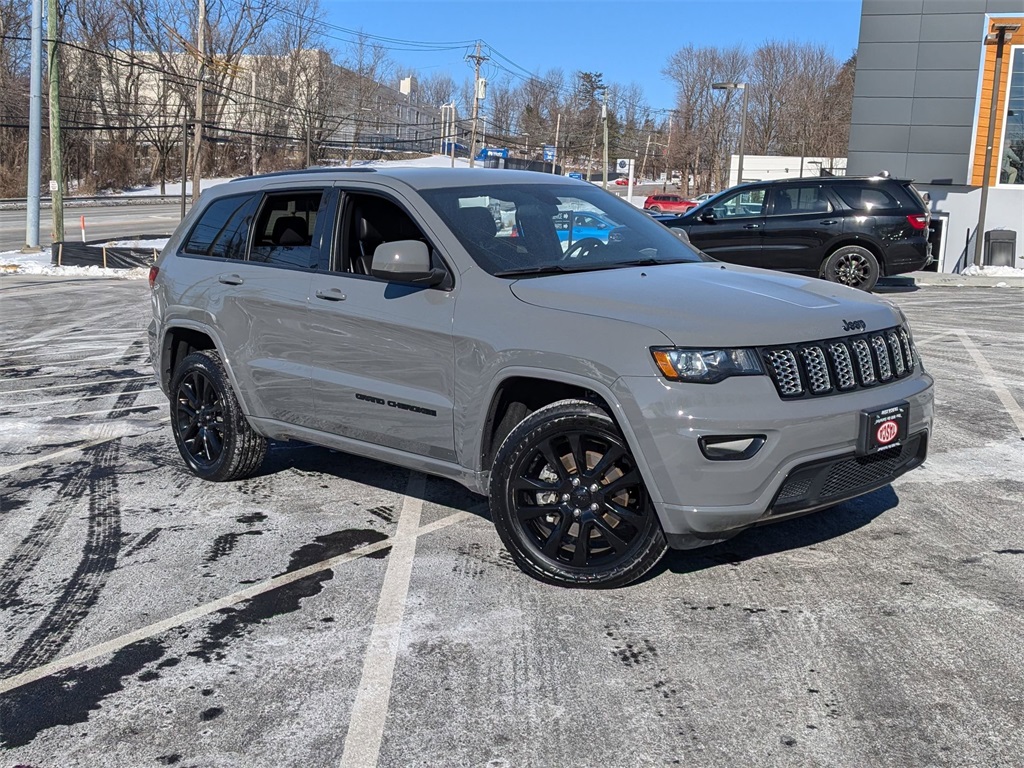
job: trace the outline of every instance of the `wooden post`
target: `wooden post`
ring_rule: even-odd
[[[102,252],[102,257],[103,261],[102,262],[104,270],[107,268],[107,247],[103,245]]]
[[[58,243],[58,254],[57,265],[60,266],[62,265],[63,241]]]

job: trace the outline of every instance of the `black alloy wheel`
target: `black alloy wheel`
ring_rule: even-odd
[[[212,466],[222,455],[224,444],[224,410],[220,395],[214,385],[205,372],[199,369],[192,369],[187,372],[180,382],[175,396],[176,404],[175,414],[176,426],[182,442],[192,461],[204,467]]]
[[[666,550],[665,539],[639,471],[622,436],[607,412],[586,401],[564,401],[542,408],[521,422],[503,443],[492,471],[491,503],[498,532],[518,564],[528,574],[553,583],[577,586],[620,586],[636,580],[656,564]]]
[[[240,479],[253,474],[262,462],[267,450],[267,441],[252,430],[241,411],[222,361],[215,350],[194,352],[184,358],[177,368],[171,384],[171,421],[176,444],[182,457],[193,473],[207,480],[220,481]]]
[[[869,250],[859,246],[850,245],[839,248],[827,258],[822,268],[821,276],[825,279],[865,291],[870,292],[877,282],[880,272],[878,260]]]

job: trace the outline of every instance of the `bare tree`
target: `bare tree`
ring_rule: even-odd
[[[371,127],[379,127],[380,114],[378,92],[383,81],[390,78],[393,66],[384,47],[371,41],[364,33],[360,33],[349,47],[343,66],[344,70],[339,73],[339,84],[344,102],[348,109],[343,121],[352,126],[351,143],[346,164],[352,165],[361,136]]]
[[[13,196],[24,194],[26,179],[27,147],[27,130],[15,126],[27,125],[29,43],[25,40],[29,32],[29,5],[22,0],[0,0],[0,196]]]

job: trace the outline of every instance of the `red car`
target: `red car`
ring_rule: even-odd
[[[698,205],[696,202],[686,199],[679,195],[673,194],[656,194],[647,197],[642,208],[656,212],[665,212],[682,214]]]

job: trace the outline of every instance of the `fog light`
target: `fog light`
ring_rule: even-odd
[[[764,444],[766,439],[764,435],[718,435],[716,436],[703,436],[698,439],[699,446],[703,454],[707,459],[716,461],[737,460],[745,460],[754,456]]]

